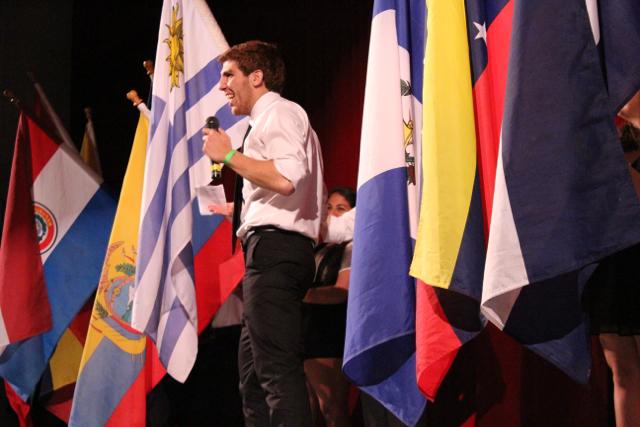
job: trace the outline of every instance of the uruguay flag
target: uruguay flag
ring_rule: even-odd
[[[199,220],[193,210],[195,187],[208,184],[210,178],[209,161],[202,153],[202,131],[207,116],[216,115],[235,141],[239,141],[246,128],[232,116],[222,92],[217,90],[221,67],[216,58],[227,48],[227,44],[204,0],[166,0],[163,5],[154,73],[151,127],[145,167],[136,273],[136,286],[132,314],[132,326],[146,333],[155,341],[162,362],[173,377],[181,381],[186,379],[196,359],[198,326],[194,280],[194,223]],[[221,222],[221,218],[210,217],[206,220]],[[211,232],[215,227],[201,227]]]
[[[345,350],[343,371],[352,381],[378,400],[404,422],[411,425],[415,424],[424,410],[426,401],[417,388],[415,373],[415,281],[408,275],[417,224],[417,185],[420,181],[418,151],[420,144],[422,107],[421,102],[426,10],[424,1],[378,0],[374,4],[364,106],[358,185],[358,202],[348,306]]]
[[[560,9],[553,0],[541,0],[536,2],[514,1],[508,70],[495,181],[482,299],[482,311],[491,322],[558,366],[574,379],[585,382],[590,370],[585,316],[581,308],[581,294],[593,262],[640,241],[640,208],[613,124],[613,117],[622,104],[638,89],[639,48],[637,23],[640,15],[640,4],[634,1],[600,2],[603,15],[598,25],[596,3],[577,0],[565,1]],[[605,43],[603,52],[599,52],[596,43],[601,32]],[[625,63],[626,78],[619,67]]]
[[[30,190],[33,203],[30,216],[14,217],[5,226],[19,233],[31,234],[35,225],[39,256],[51,312],[51,327],[48,331],[8,345],[0,357],[0,375],[10,383],[25,401],[33,392],[59,339],[73,318],[98,285],[100,266],[104,253],[115,209],[115,201],[101,187],[101,181],[83,162],[77,153],[65,145],[57,145],[24,111],[20,117],[15,156],[30,154],[30,158],[24,158],[20,165],[29,169]],[[10,318],[4,317],[8,306],[19,304],[19,299],[3,298],[1,302],[4,321],[8,331],[12,328],[11,322],[24,322],[29,323],[30,319]],[[10,197],[11,203],[23,205],[24,199],[29,197],[29,188],[12,187]],[[26,293],[29,287],[39,284],[31,281],[32,275],[12,277],[12,287],[22,289]],[[2,254],[11,251],[12,241],[3,241]],[[11,271],[5,263],[10,260],[3,256],[2,271]],[[22,257],[22,253],[13,252],[13,256]],[[14,169],[13,175],[25,173]],[[14,161],[14,168],[21,163]]]

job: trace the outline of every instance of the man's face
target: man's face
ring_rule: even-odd
[[[219,85],[219,89],[224,92],[234,115],[249,115],[255,102],[253,94],[253,89],[249,77],[242,72],[235,61],[228,60],[224,62],[221,72],[221,77]]]

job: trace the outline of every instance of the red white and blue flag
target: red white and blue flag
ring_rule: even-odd
[[[21,398],[25,399],[32,394],[46,367],[49,359],[63,332],[97,286],[102,261],[115,209],[115,200],[101,188],[101,180],[86,166],[75,151],[54,142],[28,114],[22,112],[19,121],[7,212],[4,228],[1,261],[0,301],[7,345],[0,356],[0,375],[12,385]],[[23,270],[27,262],[33,270]],[[36,325],[30,331],[24,325]]]
[[[605,77],[616,70],[610,69],[608,60],[602,61],[597,45],[600,28],[603,36],[619,25],[631,25],[637,35],[637,22],[598,20],[594,2],[571,0],[559,7],[551,0],[514,2],[507,79],[497,160],[482,300],[482,312],[491,322],[557,366],[574,379],[585,383],[591,370],[585,314],[581,305],[581,295],[594,263],[606,256],[640,241],[640,204],[633,188],[613,123],[616,110],[638,89],[638,57],[630,61],[636,65],[625,70],[628,75],[608,84]],[[638,18],[640,5],[626,1],[614,6],[601,3],[602,11],[628,6],[627,12]],[[626,50],[625,38],[618,38],[617,49]],[[628,43],[637,50],[638,40]]]

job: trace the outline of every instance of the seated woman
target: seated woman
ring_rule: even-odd
[[[347,294],[349,283],[353,230],[353,220],[356,195],[352,189],[344,187],[332,189],[329,195],[327,206],[327,220],[323,234],[324,243],[318,246],[315,256],[317,269],[313,287],[308,291],[304,301],[305,361],[304,368],[310,388],[310,398],[317,401],[327,427],[350,425],[347,403],[349,384],[341,371],[345,335]]]

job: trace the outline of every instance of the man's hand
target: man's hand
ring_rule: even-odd
[[[205,128],[203,130],[203,151],[213,162],[222,163],[225,157],[232,148],[230,138],[222,128],[216,129],[218,130]]]
[[[233,212],[234,208],[234,203],[227,203],[224,205],[216,204],[212,204],[208,206],[209,211],[214,214],[219,214],[224,215],[227,220],[232,221]]]
[[[278,193],[287,196],[292,194],[295,190],[293,184],[280,173],[274,165],[273,160],[257,160],[246,156],[239,152],[234,154],[231,160],[227,165],[238,174],[258,186]],[[231,151],[232,147],[230,138],[222,128],[217,130],[205,128],[203,130],[203,151],[214,163],[223,163],[225,157]]]

